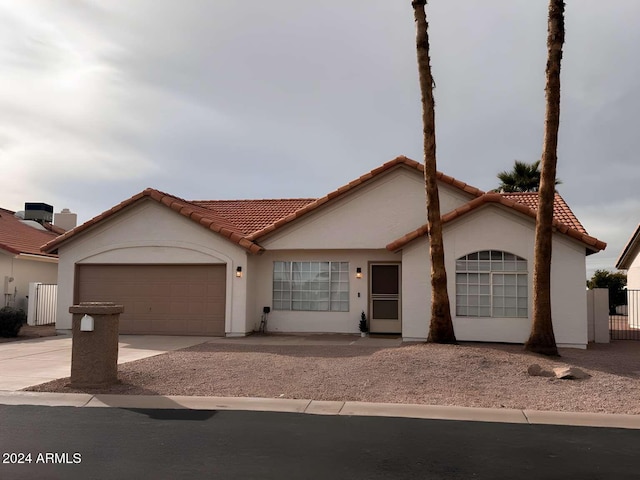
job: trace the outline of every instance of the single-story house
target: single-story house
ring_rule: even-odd
[[[0,208],[0,277],[3,287],[3,296],[1,306],[11,306],[27,311],[28,301],[29,283],[36,282],[55,284],[57,280],[57,269],[58,259],[56,254],[50,253],[43,253],[40,248],[43,244],[51,241],[57,237],[61,231],[50,225],[42,225],[34,221],[24,220],[16,215],[14,211]]]
[[[627,308],[629,325],[634,328],[640,328],[640,224],[639,224],[621,253],[616,263],[616,268],[627,271]]]
[[[68,306],[83,301],[115,301],[126,306],[121,319],[121,333],[150,333],[243,336],[257,329],[264,307],[270,307],[268,330],[274,332],[357,332],[361,312],[365,311],[371,332],[399,334],[405,340],[425,340],[428,335],[430,287],[423,165],[402,155],[318,199],[189,201],[149,188],[43,246],[44,251],[59,254],[58,329],[71,329]],[[524,342],[529,334],[532,305],[533,248],[537,194],[507,194],[487,193],[439,172],[438,185],[444,224],[445,257],[456,337],[460,340],[507,342]],[[552,278],[554,326],[558,345],[585,347],[587,343],[586,279],[585,256],[606,248],[604,243],[588,235],[562,198],[557,194],[554,225]]]

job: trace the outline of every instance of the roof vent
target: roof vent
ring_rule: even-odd
[[[42,224],[45,222],[52,222],[53,218],[53,206],[43,203],[25,203],[25,213],[24,220],[32,220]]]

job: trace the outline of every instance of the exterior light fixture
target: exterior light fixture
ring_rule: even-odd
[[[242,267],[240,266],[239,265],[236,269],[236,277],[241,278],[243,276],[242,271]]]
[[[356,278],[361,279],[362,277],[362,271],[361,267],[357,267],[356,270]]]

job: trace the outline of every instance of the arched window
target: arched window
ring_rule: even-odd
[[[458,259],[456,263],[456,316],[463,317],[528,317],[528,283],[527,260],[510,253],[494,250],[487,250],[471,253]]]

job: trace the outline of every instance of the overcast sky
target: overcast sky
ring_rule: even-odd
[[[149,186],[189,199],[319,197],[400,154],[422,161],[420,103],[415,56],[415,32],[410,0],[239,1],[229,0],[30,1],[0,0],[0,207],[21,211],[25,201],[45,202],[77,212],[81,223]],[[487,191],[497,186],[496,173],[510,168],[515,160],[535,161],[542,152],[547,0],[430,0],[428,11],[436,103],[437,158],[439,170]],[[567,0],[566,39],[562,69],[562,102],[558,168],[559,190],[590,234],[608,243],[606,251],[587,258],[587,269],[611,268],[640,219],[639,119],[640,105],[640,2],[636,0]]]

